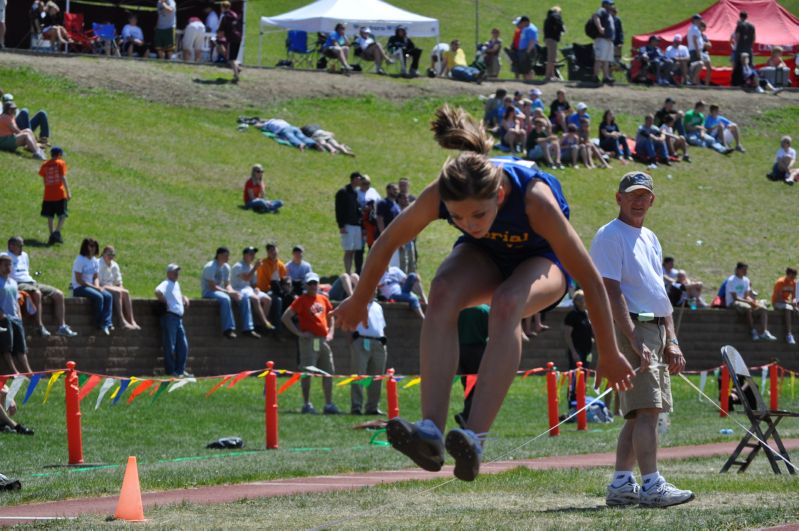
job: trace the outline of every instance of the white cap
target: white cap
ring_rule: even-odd
[[[589,107],[583,102],[580,102],[576,105],[576,109],[579,111],[581,110],[585,110]]]
[[[369,34],[371,34],[372,33],[370,28],[368,27],[361,27],[359,31]]]
[[[4,95],[3,93],[2,101],[5,102],[13,101],[14,99],[13,95],[9,93],[5,93]]]
[[[678,33],[674,35],[673,40],[682,41],[682,35],[679,33]]]
[[[307,284],[311,282],[316,282],[318,283],[320,279],[319,275],[313,272],[310,272],[305,275],[304,282]]]
[[[530,90],[530,94],[537,96],[541,96],[543,94],[541,90],[537,88],[534,88]]]
[[[166,270],[168,273],[178,271],[181,269],[179,265],[175,263],[171,263],[167,266]]]

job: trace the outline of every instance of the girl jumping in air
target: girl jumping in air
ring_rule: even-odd
[[[566,292],[568,275],[572,274],[585,291],[599,349],[598,382],[604,377],[620,389],[628,389],[633,371],[616,346],[610,307],[603,283],[580,239],[568,220],[569,208],[557,179],[513,157],[488,158],[493,142],[481,126],[462,109],[445,105],[437,111],[431,127],[440,146],[462,151],[445,162],[438,178],[380,235],[371,250],[356,290],[335,312],[337,323],[348,331],[367,321],[367,306],[394,252],[436,219],[446,219],[463,233],[437,272],[430,286],[428,311],[422,327],[420,348],[422,420],[414,424],[398,417],[389,421],[386,431],[391,445],[427,471],[439,471],[443,464],[445,447],[455,460],[455,477],[469,482],[478,475],[482,451],[482,436],[489,431],[519,366],[521,354],[521,319],[556,305]],[[458,364],[458,316],[462,309],[490,302],[489,341],[480,368],[472,406],[465,429],[453,429],[443,438],[452,383]]]

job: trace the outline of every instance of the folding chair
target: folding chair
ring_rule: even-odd
[[[100,50],[104,51],[108,55],[121,56],[117,42],[116,27],[111,23],[100,24],[98,23],[92,23],[92,31],[97,40],[95,42]]]
[[[84,31],[84,15],[76,13],[64,13],[64,26],[69,36],[74,42],[69,47],[76,46],[82,52],[91,52],[93,44],[96,39],[93,35],[91,31]]]
[[[309,49],[308,44],[308,36],[306,31],[290,30],[288,34],[286,41],[287,59],[292,61],[293,66],[298,67],[315,68],[318,54],[317,48]]]
[[[749,431],[745,433],[740,442],[719,472],[725,472],[735,465],[739,467],[738,472],[741,473],[745,471],[762,448],[775,474],[781,474],[780,462],[784,462],[790,474],[796,474],[795,468],[791,462],[776,427],[784,417],[799,418],[799,413],[767,409],[758,388],[740,354],[734,347],[728,345],[721,348],[722,358],[729,371],[736,393],[741,399],[741,403],[750,422]],[[777,458],[767,445],[769,438],[773,438],[780,455],[784,460]],[[737,460],[745,447],[750,449],[744,460]],[[750,442],[755,434],[760,441]],[[765,433],[761,428],[761,422],[767,426]]]

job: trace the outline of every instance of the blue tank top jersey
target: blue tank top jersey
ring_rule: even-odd
[[[497,157],[490,160],[493,164],[501,167],[510,180],[511,190],[486,236],[480,239],[476,239],[465,232],[459,241],[474,243],[494,253],[505,256],[532,256],[551,252],[551,247],[545,239],[534,232],[530,224],[525,208],[525,193],[530,182],[536,178],[549,186],[564,216],[568,219],[570,211],[559,182],[555,177],[532,166],[527,162],[515,157]],[[442,200],[440,207],[439,217],[446,220],[457,228]]]

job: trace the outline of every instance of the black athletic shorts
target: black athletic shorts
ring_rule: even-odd
[[[58,217],[68,217],[68,212],[67,205],[68,201],[65,199],[57,201],[42,201],[41,216],[49,218]]]
[[[27,351],[24,328],[21,320],[7,317],[0,321],[0,327],[7,328],[6,332],[0,333],[0,352],[5,353],[10,353],[13,355],[18,355],[25,354]]]

